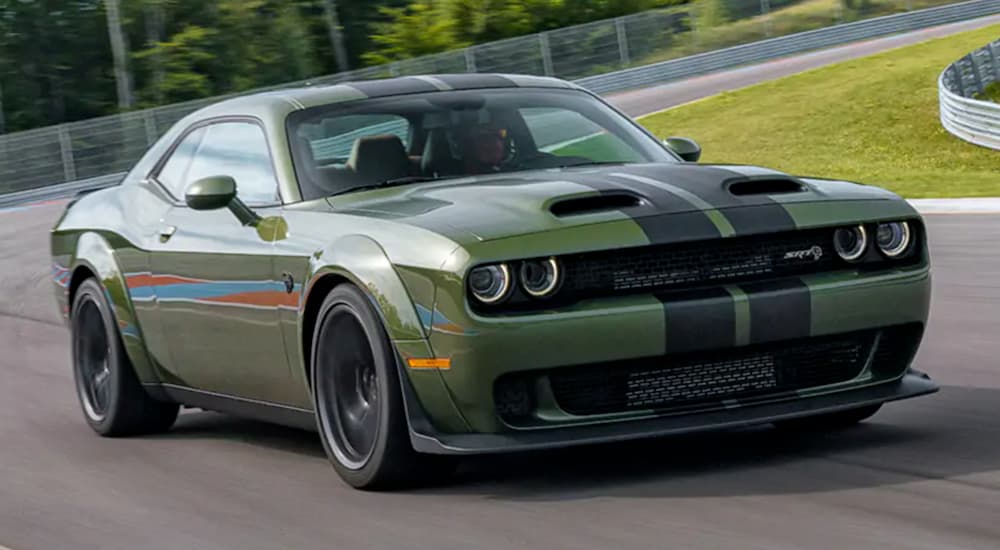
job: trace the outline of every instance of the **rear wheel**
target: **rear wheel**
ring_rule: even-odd
[[[829,431],[843,429],[853,426],[869,418],[878,412],[883,404],[877,404],[847,410],[775,422],[774,425],[778,428],[793,431]]]
[[[71,318],[71,334],[75,384],[85,419],[92,429],[106,437],[155,433],[165,431],[173,425],[179,410],[179,405],[155,400],[143,389],[124,350],[110,306],[100,285],[93,279],[87,279],[80,285],[74,297]]]
[[[333,467],[348,484],[358,489],[386,489],[436,479],[449,471],[450,461],[443,458],[415,453],[410,443],[393,348],[373,308],[364,294],[354,286],[345,284],[337,287],[327,296],[319,312],[313,337],[312,370],[314,405],[322,442]]]

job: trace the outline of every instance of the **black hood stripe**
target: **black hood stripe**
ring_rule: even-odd
[[[745,235],[759,233],[792,230],[797,227],[792,217],[781,204],[766,196],[757,195],[753,197],[753,204],[749,204],[747,199],[736,196],[729,192],[725,185],[726,181],[743,177],[738,173],[711,167],[683,166],[671,167],[669,174],[670,182],[662,181],[663,175],[650,174],[649,170],[644,167],[628,167],[630,172],[643,175],[633,175],[685,193],[687,197],[694,197],[698,200],[691,203],[697,206],[719,212],[723,215],[733,230],[733,235]]]
[[[700,197],[682,188],[654,179],[626,173],[617,172],[609,175],[620,180],[627,180],[644,188],[648,194],[664,195],[682,200],[699,210],[715,225],[720,236],[727,237],[735,234],[735,230],[725,218],[719,214],[715,207]]]
[[[721,211],[733,227],[736,235],[746,235],[771,232],[791,231],[797,229],[797,225],[792,217],[784,207],[776,202],[771,204],[765,204],[725,209]]]
[[[663,244],[676,242],[689,241],[718,239],[720,235],[717,226],[703,212],[697,211],[670,213],[633,217],[633,221],[638,224],[652,244]]]
[[[573,174],[569,180],[604,193],[625,190],[631,191],[647,199],[650,204],[633,208],[618,210],[630,217],[643,231],[651,244],[661,244],[686,240],[715,239],[723,235],[709,213],[693,207],[681,197],[668,191],[659,185],[654,185],[642,180],[618,178],[612,183],[605,178],[586,174]],[[677,212],[677,205],[685,206],[684,211]]]

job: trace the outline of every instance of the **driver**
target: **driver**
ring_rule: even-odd
[[[463,133],[462,152],[464,172],[471,175],[496,172],[500,171],[507,151],[507,143],[508,131],[504,128],[489,124],[480,124]]]

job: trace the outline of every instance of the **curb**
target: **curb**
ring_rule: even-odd
[[[919,213],[928,215],[951,214],[1000,214],[1000,198],[987,198],[961,198],[939,199],[909,199],[908,201]]]

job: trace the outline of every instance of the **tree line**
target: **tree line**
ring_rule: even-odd
[[[0,0],[0,133],[4,133],[267,86],[572,25],[680,3],[688,0],[349,0]]]

